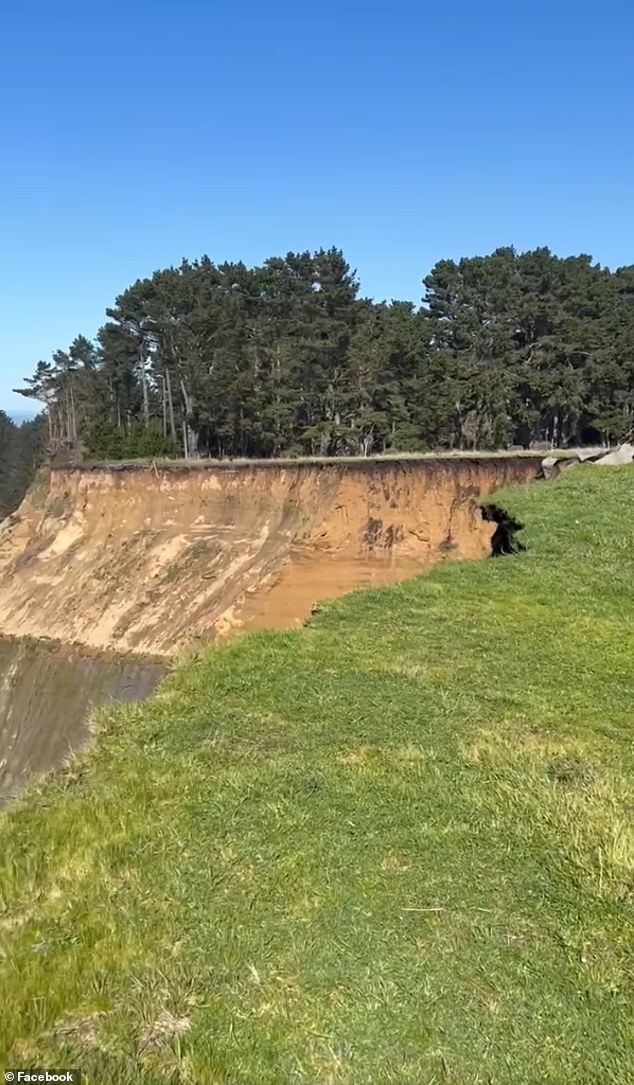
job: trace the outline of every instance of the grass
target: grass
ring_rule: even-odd
[[[267,458],[227,457],[217,459],[202,456],[187,459],[175,457],[140,458],[125,460],[84,460],[81,464],[61,465],[52,469],[62,471],[97,471],[105,469],[114,471],[143,470],[206,470],[220,468],[231,470],[237,467],[278,468],[282,466],[311,465],[345,465],[356,464],[370,466],[375,463],[437,460],[527,458],[540,461],[547,456],[553,456],[558,459],[576,458],[578,453],[607,452],[609,448],[600,446],[586,446],[582,448],[550,448],[546,450],[515,448],[494,450],[488,449],[433,449],[425,451],[402,451],[391,449],[384,452],[374,452],[367,457],[362,455],[314,456],[291,454]]]
[[[529,450],[512,451],[508,450],[442,450],[422,452],[400,452],[391,450],[384,453],[374,453],[367,457],[361,455],[337,456],[286,456],[265,458],[226,457],[222,459],[214,459],[210,457],[190,458],[142,458],[112,461],[98,460],[88,460],[70,467],[62,466],[52,469],[63,471],[71,470],[75,471],[148,469],[153,470],[206,470],[220,468],[232,469],[236,467],[247,466],[264,469],[298,465],[339,465],[360,464],[370,465],[377,462],[471,459],[527,458],[539,461],[547,455],[554,455],[562,459],[574,454],[574,450],[553,450],[549,451]]]
[[[634,1079],[634,825],[632,700],[634,591],[634,534],[628,513],[634,496],[634,467],[613,469],[583,468],[498,498],[527,523],[525,555],[475,564],[452,563],[395,588],[357,594],[328,605],[300,632],[251,635],[182,663],[148,704],[103,713],[100,740],[66,773],[35,787],[0,822],[0,1065],[81,1066],[90,1085],[185,1083],[200,1085],[599,1085],[629,1085]]]

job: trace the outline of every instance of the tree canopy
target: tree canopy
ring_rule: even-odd
[[[404,301],[376,302],[360,296],[358,277],[338,248],[286,254],[251,268],[242,263],[215,264],[208,256],[158,271],[128,287],[105,312],[107,318],[92,342],[82,336],[38,365],[20,392],[44,403],[50,448],[76,450],[96,459],[154,456],[272,457],[282,455],[364,455],[392,450],[497,448],[543,441],[558,445],[621,440],[632,430],[634,405],[634,266],[609,271],[584,254],[561,259],[546,248],[520,253],[508,246],[487,256],[439,261],[425,279],[421,306]]]
[[[16,510],[34,476],[37,465],[41,458],[43,445],[43,425],[41,417],[18,426],[2,411],[0,411],[0,521]]]

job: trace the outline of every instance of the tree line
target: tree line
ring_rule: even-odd
[[[608,270],[585,255],[561,258],[546,248],[520,253],[508,246],[487,256],[439,261],[425,280],[421,306],[406,301],[376,302],[361,296],[358,278],[338,248],[289,254],[250,268],[243,263],[214,264],[207,256],[165,269],[132,284],[116,300],[93,341],[79,335],[67,350],[56,350],[49,361],[40,361],[20,392],[43,403],[48,447],[90,457],[114,459],[157,456],[270,457],[285,455],[365,455],[393,450],[500,448],[546,441],[558,446],[619,441],[632,431],[634,412],[634,266]]]
[[[45,432],[42,419],[38,418],[18,426],[0,409],[0,521],[16,510],[32,481],[43,453]]]

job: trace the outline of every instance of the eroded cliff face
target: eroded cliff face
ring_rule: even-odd
[[[488,552],[492,529],[478,514],[477,500],[498,487],[534,479],[539,458],[517,457],[310,463],[267,462],[237,465],[58,469],[51,472],[48,492],[32,489],[12,522],[6,522],[0,534],[0,633],[21,636],[45,636],[100,648],[171,655],[198,639],[209,640],[237,629],[293,624],[307,617],[313,603],[360,587],[386,584],[413,575],[442,560],[482,557]]]

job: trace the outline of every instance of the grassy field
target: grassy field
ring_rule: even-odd
[[[634,824],[633,763],[634,467],[570,470],[561,479],[503,495],[508,507],[527,523],[525,555],[475,564],[449,564],[396,588],[357,594],[329,605],[299,632],[252,635],[182,664],[147,705],[106,713],[99,743],[65,775],[35,790],[0,820],[0,1066],[80,1066],[88,1083],[227,1085],[564,1085],[630,1085],[634,1080]]]

